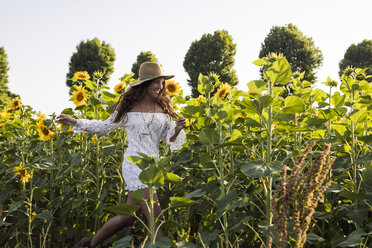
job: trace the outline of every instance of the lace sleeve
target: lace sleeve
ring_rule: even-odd
[[[78,119],[76,124],[74,125],[72,130],[75,132],[84,132],[100,134],[102,135],[107,134],[113,131],[121,126],[123,126],[123,122],[114,123],[113,121],[117,113],[117,111],[115,111],[109,118],[104,121],[100,120],[98,120]]]
[[[184,130],[181,130],[176,138],[172,143],[170,140],[170,138],[174,135],[176,126],[175,122],[170,120],[170,118],[167,118],[166,125],[166,126],[162,135],[162,140],[166,142],[169,146],[170,144],[170,150],[179,150],[183,147],[182,146],[186,141],[186,134]]]

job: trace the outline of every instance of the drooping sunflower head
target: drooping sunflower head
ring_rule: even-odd
[[[40,125],[42,124],[38,125],[38,129],[40,138],[44,141],[50,140],[55,134],[52,130],[51,130],[45,125]]]
[[[22,162],[20,165],[14,168],[13,167],[13,171],[16,175],[20,175],[21,177],[21,181],[24,185],[27,181],[28,182],[31,177],[31,176],[28,172],[26,168],[24,168]]]
[[[166,83],[166,89],[169,95],[172,96],[178,94],[180,91],[181,87],[178,82],[175,82],[175,80],[167,80]]]
[[[227,83],[224,84],[220,87],[216,93],[216,95],[217,95],[222,99],[224,99],[228,92],[231,88],[231,86]]]
[[[11,108],[15,110],[21,107],[22,105],[21,101],[17,96],[16,98],[12,99],[10,103]]]
[[[87,93],[85,89],[85,87],[79,86],[77,86],[77,90],[73,92],[71,100],[74,102],[76,106],[80,106],[85,105],[87,98]]]
[[[115,85],[114,90],[117,94],[118,93],[122,92],[125,88],[126,84],[125,85],[125,81],[123,81],[119,82],[119,83]]]
[[[85,81],[90,79],[90,77],[87,71],[77,71],[79,72],[75,72],[73,78],[71,80],[75,82],[80,81]]]

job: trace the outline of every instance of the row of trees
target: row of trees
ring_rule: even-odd
[[[0,105],[7,105],[13,97],[14,98],[19,96],[11,92],[10,91],[8,87],[8,76],[9,66],[7,60],[7,54],[5,53],[5,49],[2,47],[0,47]]]
[[[236,53],[236,45],[233,41],[232,36],[225,30],[218,31],[211,34],[204,34],[200,40],[195,40],[191,45],[185,56],[183,64],[185,70],[189,76],[188,84],[191,88],[192,96],[196,98],[199,94],[197,88],[199,73],[206,75],[212,73],[218,74],[221,81],[226,82],[233,86],[239,83],[236,72],[233,68],[235,61],[234,56]],[[305,72],[304,79],[313,83],[316,81],[315,70],[322,64],[323,56],[320,49],[316,47],[312,38],[306,37],[294,24],[289,24],[285,26],[273,26],[262,44],[259,54],[259,58],[263,58],[268,54],[272,52],[281,53],[286,57],[293,71]],[[76,51],[71,57],[69,65],[69,70],[66,76],[66,86],[71,87],[74,83],[71,79],[76,71],[87,71],[91,76],[96,71],[103,71],[102,83],[107,84],[114,69],[113,65],[116,57],[114,50],[109,44],[104,41],[101,42],[97,37],[92,40],[81,41]],[[365,40],[357,45],[353,44],[348,48],[343,58],[339,64],[339,74],[341,76],[345,68],[349,66],[364,68],[368,68],[367,74],[372,73],[372,40]],[[7,56],[3,47],[0,47],[0,105],[5,104],[17,95],[10,92],[7,86],[8,80],[7,74],[9,67],[7,61]],[[141,63],[148,61],[156,62],[158,61],[155,55],[149,51],[145,52],[141,52],[137,57],[137,61],[132,65],[132,73],[134,73],[134,78],[138,78],[138,70]]]

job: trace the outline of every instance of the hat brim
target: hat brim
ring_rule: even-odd
[[[135,81],[130,83],[129,86],[130,87],[137,86],[148,81],[149,81],[160,78],[165,78],[163,79],[167,80],[174,77],[174,75],[160,75],[158,76],[146,79]]]

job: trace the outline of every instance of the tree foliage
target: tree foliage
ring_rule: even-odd
[[[369,40],[365,39],[360,43],[356,45],[354,44],[350,45],[346,51],[344,57],[339,63],[339,75],[341,76],[343,73],[344,69],[348,66],[350,66],[358,68],[368,68],[366,72],[368,75],[372,74],[372,40]],[[371,81],[371,79],[368,80]]]
[[[293,72],[299,71],[300,72],[305,72],[304,80],[314,83],[316,79],[314,70],[320,66],[323,60],[323,56],[321,51],[317,46],[316,48],[312,39],[303,35],[303,33],[298,30],[297,26],[290,24],[283,26],[273,26],[261,45],[261,49],[259,54],[259,58],[263,58],[272,52],[281,53],[285,56],[289,63]]]
[[[104,74],[101,80],[102,83],[107,84],[108,81],[113,71],[113,66],[115,59],[115,53],[113,48],[109,44],[104,41],[100,42],[99,38],[94,38],[93,40],[81,41],[79,45],[77,46],[77,50],[71,57],[69,65],[69,71],[66,76],[66,85],[70,87],[75,83],[71,79],[76,71],[87,71],[91,76],[96,71],[100,71],[104,73]]]
[[[136,62],[132,65],[132,69],[131,70],[134,74],[133,78],[137,79],[138,78],[139,78],[138,72],[139,72],[140,65],[145,62],[158,62],[158,60],[152,52],[150,51],[145,52],[141,51],[137,58]]]
[[[10,92],[8,86],[8,75],[9,67],[7,59],[7,55],[5,51],[4,47],[0,47],[0,105],[5,105],[13,98],[19,96],[15,94]]]
[[[190,78],[187,82],[191,88],[193,97],[200,95],[197,89],[198,81],[198,77],[200,73],[205,75],[211,73],[219,74],[221,82],[226,82],[231,85],[237,85],[238,81],[235,70],[232,69],[235,62],[234,56],[236,53],[236,45],[227,31],[223,30],[214,32],[214,34],[204,34],[201,39],[193,42],[186,54],[183,64],[185,70],[188,74]]]

